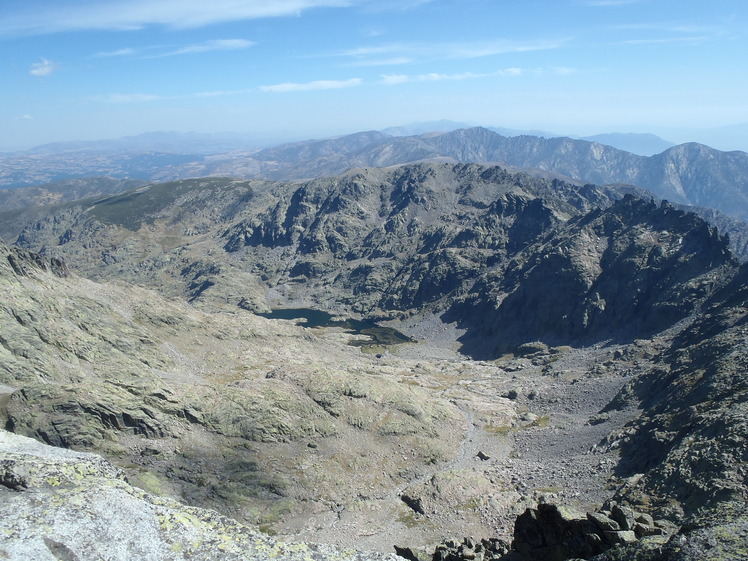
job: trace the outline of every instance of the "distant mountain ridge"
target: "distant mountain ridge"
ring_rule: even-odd
[[[598,143],[561,137],[549,138],[530,136],[506,137],[485,128],[477,127],[443,133],[395,137],[376,131],[361,132],[337,138],[297,142],[266,149],[204,156],[152,153],[138,156],[129,154],[125,157],[101,156],[97,159],[82,159],[70,154],[47,156],[37,154],[0,159],[0,184],[20,186],[68,176],[105,175],[155,181],[211,176],[281,180],[296,180],[340,174],[351,168],[382,167],[425,161],[438,161],[476,163],[498,163],[517,169],[537,169],[544,173],[560,175],[579,182],[600,184],[625,183],[648,189],[658,196],[672,202],[716,209],[730,216],[744,220],[748,219],[748,154],[740,151],[724,152],[696,143],[677,145],[653,156],[641,156]]]
[[[51,143],[38,146],[25,152],[36,154],[49,154],[79,152],[156,152],[180,154],[196,154],[205,155],[222,153],[237,150],[257,149],[267,145],[268,139],[260,139],[251,135],[235,133],[214,133],[174,132],[156,131],[114,139],[110,139],[91,141],[72,141]]]
[[[605,133],[581,137],[570,135],[564,135],[542,130],[528,130],[491,126],[485,127],[503,136],[509,137],[524,136],[536,136],[546,138],[553,138],[569,136],[571,138],[595,142],[643,156],[650,156],[662,152],[676,144],[653,134],[645,133]],[[402,126],[385,128],[379,131],[392,136],[414,136],[428,133],[451,132],[460,129],[474,128],[476,125],[448,120],[417,122]]]
[[[274,180],[332,175],[354,167],[380,167],[425,160],[482,163],[498,163],[521,169],[537,169],[562,175],[577,181],[599,184],[624,183],[644,188],[671,202],[713,208],[743,220],[748,219],[748,154],[743,152],[723,152],[695,143],[676,146],[652,157],[640,156],[597,143],[567,138],[544,138],[532,136],[505,137],[481,127],[440,134],[392,138],[377,132],[361,133],[336,139],[298,143],[260,151],[253,156],[265,178]],[[313,155],[310,160],[300,160],[300,154]]]
[[[592,142],[596,142],[636,154],[644,156],[651,156],[662,152],[676,145],[653,134],[617,133],[610,133],[583,137],[580,139]]]

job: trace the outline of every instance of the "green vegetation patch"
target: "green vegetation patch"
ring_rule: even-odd
[[[144,222],[150,224],[163,215],[165,211],[178,204],[180,212],[188,212],[200,209],[206,200],[217,190],[228,188],[238,182],[229,178],[203,178],[168,182],[139,188],[120,194],[100,199],[93,203],[89,210],[90,214],[103,223],[118,225],[132,231],[137,231]],[[251,195],[251,190],[247,184],[248,191]]]

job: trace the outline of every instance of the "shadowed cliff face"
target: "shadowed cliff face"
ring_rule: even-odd
[[[623,460],[618,468],[623,475],[644,474],[635,486],[621,491],[632,500],[640,500],[645,495],[657,496],[665,507],[680,509],[695,520],[722,503],[743,503],[748,475],[743,467],[748,459],[748,409],[746,405],[748,398],[748,358],[745,351],[748,340],[748,269],[744,265],[738,274],[714,295],[704,307],[703,313],[690,327],[679,334],[662,356],[659,366],[646,376],[629,384],[609,407],[612,411],[632,398],[638,400],[645,413],[609,440],[621,448]]]
[[[475,284],[473,294],[453,312],[468,329],[462,352],[487,358],[500,352],[510,351],[517,342],[538,340],[550,344],[563,344],[570,341],[592,342],[613,338],[643,337],[659,332],[691,314],[718,284],[721,267],[735,267],[726,242],[701,220],[664,204],[659,206],[628,196],[610,207],[575,218],[549,232],[544,240],[520,253],[502,270],[489,272]],[[493,348],[487,340],[495,341]]]

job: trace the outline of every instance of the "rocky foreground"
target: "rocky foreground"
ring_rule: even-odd
[[[122,472],[98,456],[43,445],[34,440],[0,430],[0,516],[3,534],[0,538],[0,554],[3,559],[46,561],[99,559],[157,561],[200,560],[243,561],[274,558],[280,561],[332,560],[349,561],[382,560],[395,561],[396,555],[362,553],[321,545],[281,542],[213,511],[189,507],[167,498],[154,496],[130,485]]]

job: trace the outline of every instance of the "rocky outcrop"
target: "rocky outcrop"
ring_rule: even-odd
[[[622,457],[620,469],[622,475],[635,478],[635,482],[620,491],[630,501],[654,503],[665,512],[669,511],[688,520],[697,520],[702,513],[726,503],[744,500],[748,474],[742,467],[748,459],[748,413],[745,408],[748,401],[748,367],[745,351],[748,310],[748,269],[744,265],[731,282],[713,296],[700,317],[677,337],[660,358],[659,367],[627,386],[608,409],[612,410],[632,401],[645,410],[642,415],[619,433],[612,434],[602,445],[620,449]]]
[[[485,538],[478,540],[472,537],[466,537],[461,540],[455,539],[448,539],[439,544],[434,548],[415,548],[395,546],[396,553],[401,557],[410,561],[500,561],[510,550],[509,545],[499,538]]]
[[[43,271],[49,271],[59,277],[64,277],[68,276],[69,272],[67,265],[63,260],[56,258],[45,257],[36,253],[13,247],[7,255],[7,260],[13,271],[16,275],[23,276],[28,276],[30,266]]]
[[[484,538],[479,540],[469,537],[460,540],[447,540],[437,546],[432,557],[433,561],[494,561],[502,558],[505,554],[509,552],[509,547],[503,540],[496,538]]]
[[[466,304],[458,303],[453,317],[463,315],[466,329],[463,352],[484,359],[510,350],[525,341],[541,341],[551,345],[598,340],[656,333],[689,315],[718,285],[720,267],[735,268],[725,240],[695,215],[683,213],[665,204],[658,206],[627,195],[608,209],[590,212],[548,232],[546,238],[513,258],[504,269],[489,272],[476,282]],[[485,339],[497,341],[493,347]]]
[[[0,556],[7,560],[78,561],[93,559],[158,561],[171,560],[259,561],[272,558],[284,561],[330,560],[343,561],[395,561],[399,558],[393,555],[365,553],[314,544],[280,542],[213,511],[185,506],[175,501],[149,494],[128,484],[122,472],[98,456],[43,445],[33,440],[0,430],[0,519],[3,525],[0,540]]]
[[[516,520],[512,548],[519,553],[528,561],[563,561],[574,558],[589,559],[615,546],[631,544],[645,538],[657,537],[656,541],[651,539],[647,543],[663,544],[676,529],[672,524],[665,521],[655,521],[650,515],[634,511],[628,507],[610,502],[600,511],[581,513],[567,507],[549,504],[541,504],[535,509],[529,508]]]

